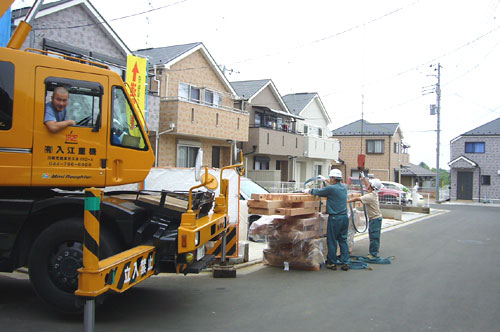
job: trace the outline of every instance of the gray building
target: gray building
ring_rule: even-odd
[[[130,50],[96,9],[88,0],[61,0],[42,5],[32,25],[32,30],[20,49],[33,48],[50,53],[54,52],[73,57],[76,59],[83,58],[105,64],[125,78],[125,72],[127,55],[132,53]],[[13,32],[29,11],[30,7],[17,9],[12,11]]]
[[[497,119],[471,130],[451,140],[451,154],[449,163],[451,179],[451,191],[450,196],[451,200],[471,200],[481,202],[489,202],[500,203],[500,118]]]

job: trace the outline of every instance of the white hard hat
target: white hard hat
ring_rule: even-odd
[[[377,191],[383,188],[384,187],[380,180],[378,179],[370,179],[369,182],[372,187]]]
[[[331,171],[330,169],[329,177],[332,177],[336,179],[342,179],[342,172],[338,169],[332,169]]]

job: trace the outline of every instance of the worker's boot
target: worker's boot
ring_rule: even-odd
[[[327,263],[326,266],[327,268],[333,270],[337,270],[337,268],[336,264],[331,264]]]
[[[345,265],[342,265],[341,269],[344,271],[348,271],[350,268],[351,267],[347,264],[343,264]]]

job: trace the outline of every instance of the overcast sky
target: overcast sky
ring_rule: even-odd
[[[450,154],[450,140],[469,130],[500,117],[500,0],[353,0],[349,1],[319,0],[297,1],[255,0],[90,0],[93,4],[132,50],[150,47],[159,47],[197,42],[203,42],[217,63],[233,70],[233,74],[225,73],[229,81],[272,79],[281,95],[302,92],[318,92],[332,119],[332,129],[360,119],[363,111],[364,119],[370,122],[398,122],[404,134],[404,141],[410,145],[410,161],[417,164],[423,161],[432,167],[436,166],[436,139],[437,117],[429,115],[429,105],[436,103],[436,93],[422,95],[423,88],[433,91],[437,80],[437,64],[441,63],[441,140],[440,167],[448,169]],[[32,1],[17,0],[15,5],[31,5]]]

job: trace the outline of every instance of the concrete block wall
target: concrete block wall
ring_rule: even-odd
[[[22,48],[33,47],[38,49],[42,49],[43,38],[48,39],[66,44],[86,50],[103,54],[108,56],[126,60],[126,54],[122,53],[121,49],[110,39],[109,35],[104,32],[104,28],[99,24],[88,25],[85,23],[95,23],[95,18],[87,13],[81,4],[35,19],[34,29],[24,43]],[[30,38],[34,35],[33,46],[29,46],[31,42]],[[81,27],[68,29],[67,27],[77,26],[84,25]]]
[[[471,168],[472,166],[465,162],[458,162],[450,168],[451,184],[451,191],[450,195],[452,200],[456,200],[457,196],[457,175],[458,171],[469,171],[473,172],[473,200],[477,201],[481,200],[492,201],[496,203],[500,203],[500,176],[498,172],[500,169],[500,151],[498,147],[500,146],[500,136],[494,136],[474,137],[464,136],[454,141],[451,145],[450,154],[450,160],[454,160],[460,156],[464,156],[478,164],[479,168]],[[465,142],[485,142],[485,153],[465,153]],[[480,185],[480,175],[490,175],[490,185]]]

